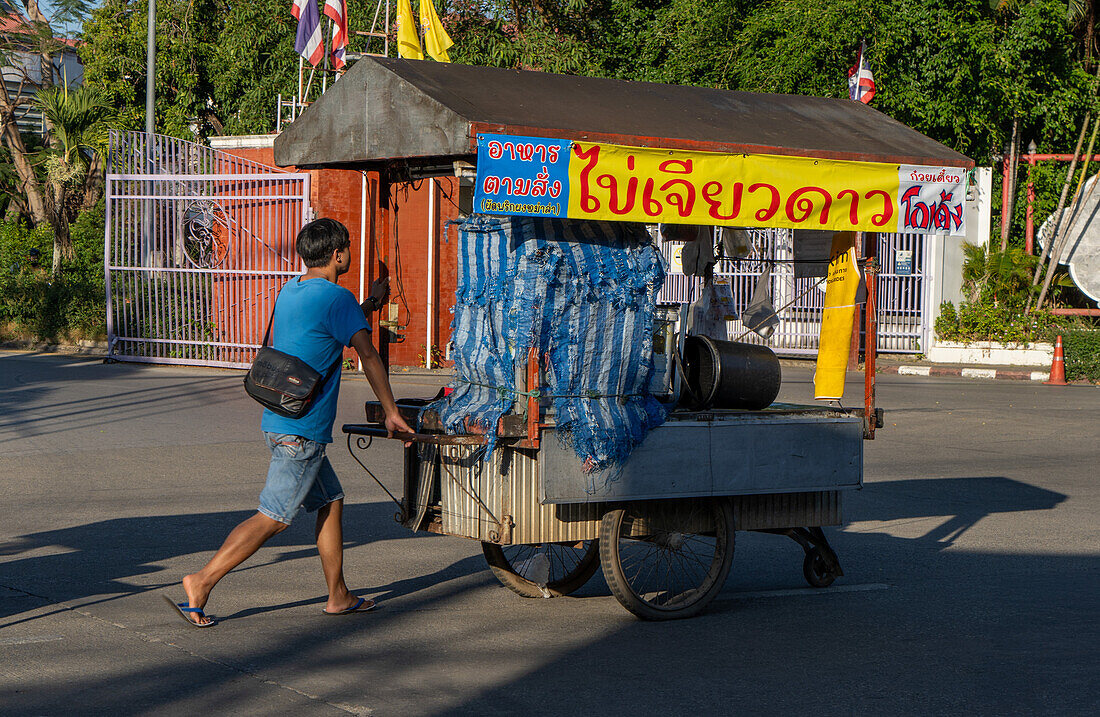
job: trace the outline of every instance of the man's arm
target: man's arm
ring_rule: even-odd
[[[385,425],[390,436],[396,431],[411,433],[415,432],[402,418],[396,405],[385,367],[371,340],[369,330],[363,329],[353,335],[350,342],[351,346],[356,350],[362,363],[363,371],[375,394],[381,403],[386,416]],[[412,443],[405,443],[407,448]]]

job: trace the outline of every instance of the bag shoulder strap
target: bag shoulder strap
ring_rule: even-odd
[[[334,374],[337,368],[342,364],[343,358],[343,350],[341,349],[337,357],[333,363],[325,373],[319,386],[322,388]]]
[[[318,385],[318,389],[322,388],[334,374],[337,368],[341,365],[343,358],[342,348],[336,359],[324,374],[321,381]],[[262,344],[263,347],[269,346],[269,342],[273,324],[274,315],[278,299],[277,294],[269,319]],[[295,278],[290,280],[293,281],[298,280]]]
[[[279,294],[277,294],[273,307],[269,316],[269,319],[263,340],[261,346],[264,347],[268,346],[273,325],[273,320]],[[281,288],[279,293],[281,294]]]

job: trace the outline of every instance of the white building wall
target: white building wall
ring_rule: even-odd
[[[965,258],[964,245],[986,246],[989,242],[991,227],[992,189],[992,167],[977,167],[968,190],[964,209],[965,213],[966,236],[962,238],[937,235],[928,237],[930,255],[927,262],[926,294],[923,347],[927,348],[932,346],[934,322],[939,315],[942,303],[949,301],[957,306],[964,298],[962,283],[962,269]]]

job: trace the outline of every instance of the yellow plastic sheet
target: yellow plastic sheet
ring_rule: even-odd
[[[861,276],[856,261],[855,246],[856,234],[852,232],[838,232],[834,235],[828,269],[827,284],[816,370],[814,378],[815,398],[822,400],[839,400],[843,394],[856,306],[855,299]]]

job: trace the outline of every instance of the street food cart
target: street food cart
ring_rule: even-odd
[[[810,97],[767,95],[381,58],[364,58],[275,140],[276,163],[304,168],[334,166],[379,172],[382,233],[391,232],[390,197],[392,185],[425,177],[457,176],[474,190],[461,203],[472,214],[547,216],[577,221],[640,221],[861,232],[890,231],[960,234],[968,158],[858,102]],[[777,404],[750,407],[681,401],[673,380],[668,415],[602,480],[593,480],[592,465],[556,436],[558,416],[547,396],[547,359],[536,346],[507,356],[516,378],[508,390],[512,406],[486,429],[457,430],[424,402],[397,402],[417,433],[393,436],[415,444],[405,451],[403,493],[397,518],[406,528],[480,540],[489,567],[504,585],[525,597],[556,597],[578,590],[601,566],[608,585],[624,607],[645,620],[687,617],[700,611],[719,593],[730,569],[737,530],[772,532],[793,538],[804,550],[803,573],[810,586],[826,587],[844,572],[821,527],[840,525],[842,493],[863,486],[863,440],[872,439],[883,417],[875,405],[875,311],[865,311],[865,388],[863,406]],[[364,423],[343,426],[354,455],[385,434],[380,406],[368,402]],[[867,307],[876,306],[875,259],[866,251],[862,261]],[[682,363],[683,329],[676,336],[664,329],[669,364]]]

